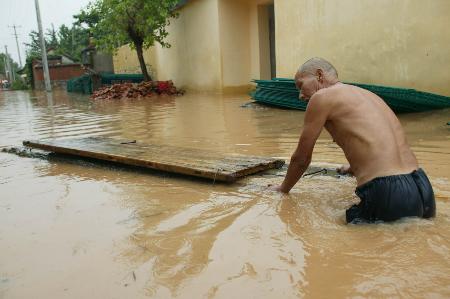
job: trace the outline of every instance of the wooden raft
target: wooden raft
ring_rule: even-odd
[[[164,171],[193,176],[226,182],[233,182],[242,177],[268,169],[279,168],[283,166],[285,161],[271,158],[242,156],[233,155],[225,157],[213,152],[195,149],[180,148],[168,146],[145,144],[135,141],[129,142],[103,137],[88,137],[90,138],[67,139],[63,140],[53,139],[49,139],[33,141],[24,141],[23,144],[28,147],[35,148],[56,153],[67,154],[113,162]]]

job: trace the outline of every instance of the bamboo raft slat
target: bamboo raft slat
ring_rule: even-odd
[[[116,139],[101,137],[91,137],[87,138],[67,139],[49,139],[33,141],[23,141],[24,146],[62,154],[66,154],[124,164],[192,176],[200,177],[218,181],[229,182],[233,182],[242,177],[269,169],[278,168],[283,167],[284,161],[282,160],[271,158],[236,155],[225,156],[212,152],[197,149],[179,148],[171,146],[156,145],[137,142],[126,142]]]

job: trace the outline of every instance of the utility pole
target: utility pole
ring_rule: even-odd
[[[8,69],[7,68],[6,55],[2,57],[5,59],[3,59],[4,61],[4,67],[5,75],[7,75]]]
[[[5,45],[5,52],[6,60],[7,74],[8,80],[11,84],[14,80],[14,76],[13,71],[11,67],[11,63],[10,58],[8,52],[7,45]]]
[[[14,29],[14,33],[13,35],[15,36],[17,49],[19,59],[19,63],[21,69],[22,68],[22,64],[20,52],[18,40],[18,36],[16,32],[16,28],[20,28],[22,26],[17,26],[14,24],[13,26],[9,26],[9,27]]]
[[[36,13],[40,40],[41,44],[42,60],[44,74],[45,88],[48,92],[52,91],[50,82],[50,78],[48,66],[47,56],[45,42],[43,34],[41,19],[40,13],[39,4],[38,0],[35,0]]]
[[[73,58],[74,54],[73,56],[74,53],[74,47],[75,41],[74,43],[75,37],[74,35],[75,31],[75,25],[72,25],[72,31],[71,29],[72,33],[71,48],[72,50],[70,54]]]

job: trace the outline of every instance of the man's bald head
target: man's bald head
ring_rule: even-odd
[[[305,62],[298,70],[298,74],[305,73],[316,74],[318,70],[323,70],[321,71],[332,77],[338,78],[338,74],[337,71],[333,65],[325,59],[317,57],[314,57]]]

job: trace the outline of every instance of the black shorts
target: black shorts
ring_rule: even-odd
[[[346,219],[348,223],[354,223],[384,221],[393,221],[405,217],[414,217],[427,218],[434,217],[436,212],[434,195],[432,187],[425,173],[422,169],[418,169],[409,174],[405,174],[382,177],[378,177],[356,188],[355,194],[362,200],[359,204],[353,206],[346,211]]]

